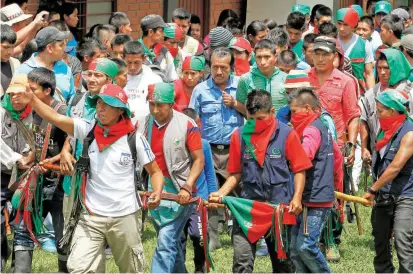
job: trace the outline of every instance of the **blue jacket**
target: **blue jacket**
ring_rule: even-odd
[[[204,153],[205,164],[204,168],[201,173],[196,182],[196,186],[197,196],[201,197],[202,199],[207,200],[210,193],[218,191],[218,189],[215,172],[211,149],[210,145],[207,140],[203,139],[202,138],[203,155]]]
[[[313,167],[306,171],[306,180],[302,198],[303,202],[318,203],[330,202],[334,200],[334,165],[333,142],[332,136],[327,128],[320,119],[317,119],[310,125],[315,127],[320,131],[321,139],[320,146],[312,162]]]
[[[269,142],[266,153],[263,167],[262,169],[251,154],[246,151],[246,145],[242,138],[242,133],[243,127],[239,128],[240,143],[241,141],[242,173],[243,183],[241,193],[242,198],[260,201],[267,201],[276,204],[282,203],[285,204],[289,204],[293,194],[290,185],[290,171],[287,160],[285,156],[285,146],[287,138],[292,129],[283,123],[277,122],[277,126],[272,135]]]
[[[407,119],[397,132],[394,135],[391,140],[387,145],[384,153],[382,157],[379,152],[375,151],[373,155],[373,178],[375,182],[383,173],[394,159],[400,147],[401,140],[408,132],[413,131],[413,123]],[[397,197],[400,196],[406,196],[413,197],[413,157],[411,157],[406,163],[395,179],[381,188],[380,191],[391,194]]]

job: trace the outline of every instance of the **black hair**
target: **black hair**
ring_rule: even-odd
[[[191,14],[190,21],[191,24],[201,24],[201,21],[199,16],[195,14]]]
[[[289,28],[297,30],[303,31],[305,27],[306,19],[304,15],[300,12],[293,12],[288,15],[286,23],[286,28]]]
[[[219,58],[223,58],[229,56],[230,56],[230,66],[232,70],[235,60],[235,59],[230,49],[226,47],[218,47],[212,51],[211,58],[211,66],[212,64],[212,56],[216,56]]]
[[[374,22],[372,17],[367,15],[363,16],[359,19],[359,22],[362,22],[368,24],[371,29],[374,30]]]
[[[404,30],[404,25],[402,20],[396,15],[388,14],[390,15],[386,15],[382,20],[380,24],[380,26],[384,25],[387,28],[392,31],[394,35],[397,39],[401,39],[401,36]]]
[[[233,10],[229,9],[226,9],[222,10],[219,16],[217,23],[217,27],[226,25],[227,21],[231,18],[234,19],[239,20],[239,18],[238,16]]]
[[[269,18],[265,19],[264,18],[263,22],[269,30],[271,30],[275,28],[276,26],[277,28],[277,24],[275,20],[271,19],[267,19]]]
[[[128,17],[125,13],[121,12],[115,12],[109,19],[109,24],[115,26],[117,30],[116,33],[118,33],[121,26],[127,25],[130,24],[130,21]]]
[[[318,8],[316,12],[316,17],[314,17],[318,20],[320,20],[322,16],[323,17],[332,17],[332,11],[329,7],[325,6]]]
[[[116,34],[112,40],[111,41],[111,46],[117,46],[126,44],[128,42],[133,40],[132,37],[126,34]]]
[[[148,36],[150,29],[146,29],[148,30],[142,30],[142,36],[144,37]],[[153,30],[153,32],[157,32],[158,30],[159,29],[163,29],[161,28],[155,28],[151,30]]]
[[[276,44],[271,41],[272,40],[267,39],[263,39],[259,41],[258,41],[254,48],[254,52],[259,49],[268,49],[272,52],[271,53],[275,55],[276,53]]]
[[[2,12],[0,12],[0,18],[2,22],[6,22],[9,21],[8,17]]]
[[[56,86],[56,82],[55,73],[52,71],[46,68],[42,67],[40,67],[33,69],[27,76],[29,81],[37,83],[43,90],[50,88],[51,89],[50,94],[50,96],[53,96],[55,92]]]
[[[266,26],[265,25],[262,21],[258,20],[254,20],[256,21],[252,21],[248,26],[246,30],[246,34],[247,36],[250,35],[255,36],[257,35],[259,31],[264,31],[266,30]]]
[[[387,58],[385,54],[381,52],[380,53],[377,59],[377,63],[379,61],[387,61]]]
[[[278,56],[277,62],[279,62],[279,64],[289,66],[294,66],[294,67],[298,64],[298,60],[297,56],[293,51],[289,50],[285,50],[281,52],[280,52]]]
[[[270,113],[273,107],[272,103],[271,94],[268,92],[264,90],[260,89],[253,89],[247,96],[246,103],[245,105],[247,110],[250,115],[253,115],[259,112]]]
[[[269,40],[275,44],[275,45],[280,47],[281,48],[282,48],[289,44],[289,37],[287,32],[282,28],[275,28],[269,32],[265,38]]]
[[[321,36],[331,36],[335,38],[335,40],[338,36],[338,30],[335,24],[334,24],[330,22],[323,22],[325,23],[320,24],[318,28],[318,34]]]
[[[69,30],[67,26],[64,21],[60,20],[55,20],[51,22],[50,21],[49,26],[52,26],[56,28],[60,31],[67,31]]]
[[[374,14],[375,4],[376,3],[380,0],[368,0],[367,2],[366,9],[369,9],[370,6],[373,5],[373,12]]]
[[[310,19],[310,23],[313,24],[315,19],[316,19],[316,13],[318,9],[325,6],[326,5],[321,4],[317,4],[315,5],[314,5],[311,11]]]
[[[77,8],[79,12],[79,10],[76,4],[67,2],[64,2],[61,7],[60,10],[61,14],[61,19],[64,20],[64,15],[69,16],[74,13],[74,12]]]
[[[308,49],[308,48],[310,44],[314,44],[315,43],[315,39],[319,36],[318,35],[313,33],[309,33],[305,35],[303,39],[303,48],[304,50]]]
[[[115,63],[116,63],[119,69],[119,72],[122,70],[120,69],[127,68],[127,64],[123,59],[117,58],[111,58],[113,59],[109,59],[111,60]]]
[[[15,44],[17,40],[17,36],[16,32],[12,29],[12,27],[5,24],[1,24],[1,33],[0,31],[1,39],[1,43],[8,42],[9,44],[13,45]]]
[[[91,38],[85,38],[81,41],[80,41],[77,47],[76,52],[76,57],[82,62],[86,56],[91,57],[95,54],[96,49],[102,49],[102,45],[97,39]]]
[[[127,42],[124,46],[123,53],[125,57],[129,54],[129,55],[133,55],[144,54],[144,50],[142,45],[140,42],[136,41],[129,41],[131,42]]]
[[[96,27],[93,32],[93,37],[98,40],[100,41],[100,32],[103,30],[110,32],[116,33],[117,30],[115,26],[108,24],[101,24]]]
[[[38,52],[38,48],[35,39],[31,40],[25,45],[25,46],[22,52],[22,55],[20,59],[20,62],[23,63],[29,59],[30,59],[33,54],[33,53]]]
[[[49,13],[49,18],[51,18],[55,15],[58,14],[60,17],[60,11],[56,10],[57,9],[53,9],[48,11]],[[61,17],[60,20],[62,19]]]
[[[14,4],[14,3],[20,6],[18,7],[21,7],[24,3],[28,3],[28,0],[6,0],[5,2],[5,6],[12,4]]]
[[[195,121],[199,118],[199,116],[195,110],[191,108],[184,108],[182,112],[187,116],[190,118]]]
[[[190,20],[191,16],[191,12],[190,14],[186,9],[182,8],[176,8],[172,13],[172,22],[174,19],[183,20]]]
[[[288,99],[288,103],[291,104],[294,100],[297,105],[301,106],[307,104],[309,104],[313,110],[317,109],[320,107],[317,95],[316,95],[311,87],[302,87],[295,89],[291,94],[290,92]]]
[[[96,24],[92,25],[89,29],[89,31],[83,36],[89,38],[94,38],[93,34],[94,34],[95,29],[100,25],[102,24]]]

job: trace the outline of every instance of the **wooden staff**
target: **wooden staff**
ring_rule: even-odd
[[[50,163],[46,163],[42,165],[40,165],[44,168],[48,170],[50,170],[58,172],[60,171],[60,166],[51,164]]]
[[[350,202],[362,204],[366,206],[370,206],[371,204],[370,200],[364,199],[360,197],[349,195],[339,192],[335,191],[335,197],[338,199]]]
[[[161,199],[166,200],[172,201],[176,201],[177,200],[177,196],[176,194],[166,193],[161,193]],[[225,206],[224,204],[218,203],[211,203],[205,200],[203,200],[203,206],[209,207],[207,206],[212,205],[213,205],[220,208],[224,208]],[[141,198],[146,195],[148,195],[148,196],[153,192],[145,191],[138,191],[138,193]]]

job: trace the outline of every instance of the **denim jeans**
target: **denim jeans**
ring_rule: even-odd
[[[154,221],[153,223],[158,235],[158,239],[156,248],[152,258],[151,273],[187,273],[187,270],[185,266],[185,261],[182,248],[181,239],[181,233],[183,233],[183,229],[194,210],[195,204],[185,205],[183,209],[180,213],[174,220],[162,226],[158,226]]]
[[[373,208],[371,216],[372,232],[374,239],[374,245],[376,254],[374,258],[374,267],[376,273],[394,273],[395,269],[392,258],[392,235],[394,232],[394,238],[395,248],[399,263],[399,273],[413,273],[413,241],[413,223],[412,219],[413,213],[413,197],[393,197],[387,194],[382,195],[380,191],[376,197],[376,204]]]
[[[331,273],[331,271],[324,256],[318,246],[319,240],[331,210],[330,208],[308,208],[308,236],[304,236],[304,229],[303,214],[301,213],[297,218],[297,224],[292,229],[290,250],[291,254],[291,258],[295,265],[297,273]]]

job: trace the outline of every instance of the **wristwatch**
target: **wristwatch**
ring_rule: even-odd
[[[355,148],[356,146],[356,144],[348,141],[347,143],[346,141],[346,145],[350,148]]]
[[[369,191],[367,192],[373,195],[376,195],[378,191],[374,191],[371,187],[368,187],[367,191]]]

